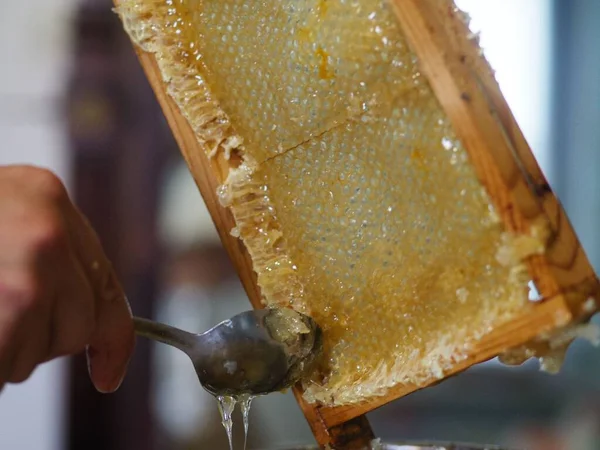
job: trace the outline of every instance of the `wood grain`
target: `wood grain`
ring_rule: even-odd
[[[486,63],[480,58],[478,48],[468,37],[468,33],[449,0],[390,0],[411,47],[418,56],[422,70],[465,147],[478,176],[490,195],[500,216],[508,229],[516,233],[528,233],[534,225],[546,224],[551,231],[546,254],[530,257],[527,262],[532,278],[546,301],[531,307],[523,316],[495,330],[479,342],[465,359],[459,362],[448,377],[476,363],[489,359],[510,348],[520,346],[541,333],[578,319],[582,316],[582,305],[588,296],[598,294],[598,280],[561,206],[549,187],[528,146]],[[232,260],[253,307],[262,308],[261,296],[250,256],[241,242],[228,233],[236,224],[230,212],[219,204],[215,191],[227,176],[231,163],[220,157],[209,160],[179,108],[167,94],[154,56],[138,49],[138,55],[216,226],[224,246]],[[425,386],[405,385],[393,388],[384,396],[355,406],[330,408],[306,404],[298,387],[294,392],[318,442],[336,449],[363,449],[373,437],[365,413]]]
[[[444,374],[445,378],[455,375],[473,365],[493,358],[503,351],[521,344],[544,332],[549,331],[559,326],[565,325],[571,321],[572,315],[564,297],[559,296],[531,308],[531,311],[495,330],[487,335],[472,348],[468,357],[455,365],[452,370]],[[328,427],[333,427],[373,410],[394,400],[438,382],[440,380],[432,380],[426,384],[419,386],[414,384],[397,386],[390,389],[385,396],[357,405],[330,408],[326,407],[320,407],[317,412],[320,420]]]
[[[216,192],[218,188],[224,181],[229,171],[231,162],[225,160],[220,152],[216,158],[209,160],[204,149],[198,142],[196,137],[188,122],[183,116],[172,98],[167,94],[158,65],[154,56],[136,47],[137,55],[164,113],[169,125],[197,185],[218,232],[221,240],[233,263],[251,303],[254,308],[262,308],[260,289],[256,282],[256,275],[253,269],[251,258],[242,242],[230,234],[230,230],[235,226],[235,221],[229,209],[220,205]]]

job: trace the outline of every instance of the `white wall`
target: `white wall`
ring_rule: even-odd
[[[459,7],[470,14],[472,31],[481,31],[481,44],[485,54],[496,73],[496,77],[503,93],[515,117],[546,175],[551,178],[550,136],[549,132],[551,83],[552,0],[454,0]]]
[[[28,163],[53,169],[68,185],[69,177],[69,162],[62,127],[62,120],[57,110],[57,101],[62,93],[67,68],[70,12],[77,3],[73,0],[28,0],[24,1],[1,1],[0,9],[0,165],[16,163]],[[63,446],[65,360],[47,364],[39,368],[28,381],[20,385],[8,386],[0,395],[0,450],[61,450]]]

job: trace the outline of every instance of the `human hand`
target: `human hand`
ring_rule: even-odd
[[[18,383],[28,378],[38,364],[63,355],[75,354],[87,349],[88,364],[91,380],[100,392],[112,392],[118,388],[125,374],[134,345],[134,334],[130,308],[120,285],[95,233],[87,221],[71,202],[63,185],[57,177],[46,170],[25,166],[0,167],[0,391],[6,382]]]

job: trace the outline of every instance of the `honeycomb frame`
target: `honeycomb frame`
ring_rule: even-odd
[[[598,301],[590,308],[588,299],[598,297],[598,281],[563,211],[544,178],[508,107],[476,42],[469,38],[470,33],[460,13],[449,0],[391,0],[405,35],[419,59],[421,68],[469,154],[479,179],[486,189],[507,229],[518,235],[529,235],[536,224],[542,222],[549,225],[551,235],[545,253],[527,258],[526,264],[530,274],[544,300],[530,313],[496,330],[476,347],[469,358],[454,368],[453,373],[495,356],[509,349],[525,345],[543,351],[548,341],[544,336],[553,330],[587,319],[597,308]],[[187,162],[198,184],[226,248],[234,262],[254,307],[262,307],[252,260],[239,240],[228,233],[236,224],[228,210],[220,206],[215,193],[237,162],[235,156],[230,161],[220,152],[211,165],[178,106],[168,94],[159,68],[152,54],[137,48],[139,56]],[[392,400],[424,386],[405,386],[398,389],[391,389],[386,396],[358,405],[331,408],[309,405],[303,401],[299,391],[295,392],[319,443],[337,448],[359,448],[373,437],[361,415]]]

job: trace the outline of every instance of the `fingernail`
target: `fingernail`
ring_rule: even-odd
[[[130,363],[132,354],[135,347],[135,335],[130,344],[131,348],[130,353],[130,357],[125,360],[119,372],[119,376],[111,386],[113,386],[113,392],[119,389],[123,382],[128,370],[128,367]]]
[[[105,361],[102,361],[105,355],[100,351],[90,346],[86,350],[89,376],[97,391],[104,394],[113,393],[119,389],[125,377],[129,363],[129,361],[125,362],[121,370],[117,371],[118,374],[115,378],[109,379],[107,375],[106,370],[101,373],[94,369],[98,367],[102,368],[106,367]]]
[[[111,392],[115,392],[119,389],[123,382],[126,374],[126,367],[121,371],[121,375],[117,378],[116,382],[112,383],[111,384],[112,387]]]
[[[104,394],[111,393],[110,389],[106,389],[96,380],[97,376],[94,372],[94,367],[96,367],[97,360],[95,361],[100,353],[98,350],[90,346],[86,347],[86,356],[88,369],[88,373],[93,385],[97,391]]]

